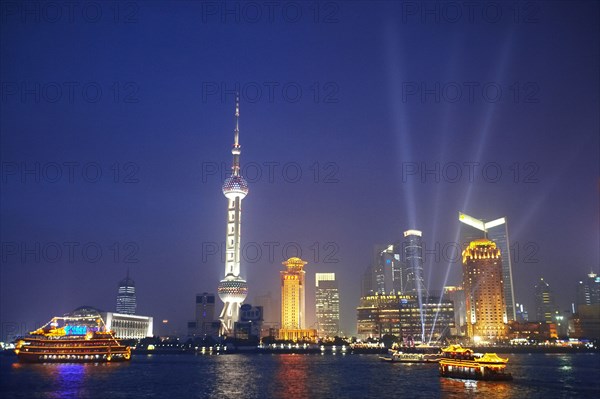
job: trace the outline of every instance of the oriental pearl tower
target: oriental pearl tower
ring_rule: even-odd
[[[225,278],[219,282],[218,294],[224,305],[220,318],[221,324],[219,332],[220,336],[233,334],[234,323],[238,321],[241,303],[245,300],[248,290],[247,283],[240,275],[240,249],[241,217],[241,203],[248,193],[248,185],[245,179],[241,176],[239,159],[241,151],[239,143],[239,97],[236,97],[236,107],[235,111],[236,123],[232,152],[233,158],[232,175],[225,180],[222,187],[222,191],[228,201],[225,264]]]

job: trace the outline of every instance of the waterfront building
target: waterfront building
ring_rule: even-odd
[[[558,310],[554,300],[554,295],[548,283],[541,277],[539,282],[535,285],[534,289],[536,312],[536,321],[548,323],[554,323],[553,319]]]
[[[492,340],[504,338],[506,334],[506,326],[507,320],[504,294],[501,251],[493,241],[484,238],[472,241],[462,254],[463,274],[463,286],[466,298],[467,336],[473,340],[484,339]]]
[[[287,269],[280,272],[281,284],[281,329],[305,329],[305,272],[302,268],[308,263],[299,258],[293,257],[282,263]]]
[[[402,296],[398,294],[383,295],[377,294],[361,297],[359,305],[357,308],[357,335],[359,339],[380,338],[384,335],[393,335],[399,337],[401,333],[400,326],[399,303]]]
[[[357,330],[359,339],[380,338],[386,335],[393,335],[402,340],[408,345],[424,342],[428,343],[450,334],[454,326],[454,304],[446,298],[432,297],[423,298],[420,306],[417,296],[411,295],[391,294],[389,295],[380,295],[364,296],[360,298],[360,303],[357,309]]]
[[[507,217],[503,217],[489,221],[485,221],[459,212],[460,230],[461,243],[464,250],[473,241],[482,238],[487,238],[494,242],[502,255],[502,274],[507,320],[516,320],[515,301],[512,272],[512,261],[508,229]]]
[[[233,159],[231,176],[225,179],[221,190],[227,199],[228,205],[226,224],[225,276],[218,286],[218,294],[224,305],[220,317],[221,325],[219,335],[224,336],[232,334],[235,322],[239,320],[239,310],[248,293],[248,287],[246,281],[240,276],[241,215],[241,203],[248,193],[248,185],[246,181],[241,175],[240,161],[241,147],[239,143],[239,97],[236,98],[234,142],[232,150]]]
[[[111,312],[99,312],[104,322],[107,330],[113,332],[116,338],[123,339],[140,339],[153,336],[153,317],[139,315],[115,313]]]
[[[195,320],[188,322],[188,336],[197,336],[201,337],[208,336],[217,336],[219,331],[220,323],[215,318],[215,294],[203,292],[205,293],[196,295],[195,306]]]
[[[340,302],[338,285],[335,277],[335,273],[316,273],[315,277],[316,283],[315,297],[317,325],[317,329],[319,337],[334,337],[339,334],[340,312]]]
[[[455,310],[453,302],[450,299],[433,296],[422,298],[420,302],[414,295],[400,300],[400,319],[401,337],[405,345],[411,345],[419,342],[428,344],[439,340],[452,334],[455,329]]]
[[[572,338],[596,340],[600,340],[600,304],[593,304],[591,305],[582,305],[578,306],[577,313],[573,315],[569,321],[569,337]]]
[[[315,329],[306,329],[305,296],[305,272],[303,268],[308,263],[297,257],[293,257],[281,263],[286,267],[286,270],[280,272],[281,284],[281,328],[279,331],[279,339],[296,341],[303,340],[315,340],[317,334]]]
[[[137,306],[136,297],[136,293],[135,282],[129,277],[129,269],[125,278],[119,282],[116,305],[116,312],[122,314],[128,314],[132,315],[136,313]]]
[[[553,338],[557,338],[556,329],[555,325],[542,322],[520,321],[510,321],[507,326],[507,338],[511,340],[520,340],[525,339],[529,341],[543,342]]]
[[[263,325],[263,308],[260,306],[253,306],[250,304],[243,304],[240,309],[240,321],[235,323],[235,338],[240,339],[253,339],[258,340],[261,336]]]

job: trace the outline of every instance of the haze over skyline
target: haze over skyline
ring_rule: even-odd
[[[306,261],[308,326],[313,325],[315,272],[334,272],[339,282],[342,332],[354,334],[361,276],[372,259],[373,245],[400,241],[403,230],[421,229],[425,248],[436,251],[425,258],[425,281],[431,291],[461,283],[461,261],[449,262],[447,250],[458,242],[458,211],[483,219],[507,217],[512,248],[515,299],[533,313],[533,287],[541,276],[552,286],[561,309],[569,309],[577,284],[590,270],[599,271],[599,66],[598,3],[535,3],[537,11],[505,9],[497,23],[478,13],[451,23],[440,10],[439,21],[414,13],[402,3],[320,3],[319,11],[297,2],[303,14],[296,22],[278,11],[270,21],[265,7],[258,22],[242,12],[238,22],[206,8],[206,3],[131,3],[137,6],[118,14],[105,3],[98,22],[79,14],[54,21],[29,19],[3,11],[0,43],[1,109],[0,117],[1,197],[0,339],[15,326],[30,328],[84,304],[114,311],[117,287],[128,268],[136,284],[138,313],[169,321],[183,335],[186,321],[193,319],[195,293],[215,292],[223,272],[224,258],[212,252],[224,239],[227,203],[220,189],[229,169],[234,128],[234,91],[240,91],[240,135],[242,172],[249,184],[249,196],[243,202],[241,274],[250,286],[247,301],[270,291],[278,303],[280,262],[297,253],[281,251],[297,242]]]

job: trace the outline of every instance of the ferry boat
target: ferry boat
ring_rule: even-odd
[[[412,363],[438,363],[440,360],[440,356],[435,354],[411,353],[395,352],[388,356],[379,356],[380,360],[389,362]]]
[[[440,348],[426,345],[421,345],[403,350],[389,349],[389,356],[379,356],[380,360],[390,362],[413,363],[438,363],[442,355]]]
[[[82,307],[62,317],[55,317],[45,325],[18,340],[15,347],[15,352],[21,362],[43,363],[48,362],[104,362],[127,361],[131,359],[131,349],[120,342],[111,331],[107,330],[99,313],[96,309],[88,307]]]
[[[442,357],[439,362],[439,367],[440,375],[444,377],[464,379],[499,381],[504,380],[512,380],[512,374],[506,372],[506,366],[508,359],[498,357],[495,353],[475,354],[470,348],[463,348],[459,345],[450,345],[449,347],[442,349]]]

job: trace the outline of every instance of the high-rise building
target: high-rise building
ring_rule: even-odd
[[[502,274],[504,290],[504,296],[506,304],[506,314],[508,320],[516,320],[515,301],[512,273],[512,261],[510,249],[507,222],[507,218],[503,217],[490,221],[481,220],[459,212],[459,220],[461,223],[461,243],[464,249],[473,241],[482,238],[487,238],[491,240],[496,244],[502,255]]]
[[[375,286],[376,289],[374,293],[378,293],[383,295],[388,294],[400,294],[402,285],[402,278],[401,259],[399,249],[399,245],[390,244],[388,245],[378,245],[374,246],[373,267]]]
[[[280,272],[281,280],[281,328],[286,329],[305,329],[305,272],[302,268],[308,263],[299,258],[293,257],[282,263],[287,269]]]
[[[403,284],[401,291],[403,295],[414,295],[420,298],[428,296],[424,282],[423,271],[423,255],[422,232],[418,230],[406,230],[404,234],[403,251],[404,249],[404,261],[403,276],[402,280]]]
[[[224,180],[222,191],[228,201],[225,261],[225,276],[218,286],[218,294],[224,305],[220,317],[221,322],[220,335],[231,335],[235,324],[239,319],[239,312],[241,304],[246,298],[248,291],[247,283],[240,275],[241,215],[241,203],[248,193],[248,185],[246,181],[241,175],[240,161],[241,147],[239,143],[239,96],[236,100],[234,142],[232,150],[233,160],[231,176]]]
[[[462,287],[450,286],[445,286],[443,292],[443,297],[447,299],[453,303],[454,307],[454,321],[455,329],[456,330],[452,331],[453,335],[463,335],[467,332],[465,331],[466,323],[466,304],[465,293]]]
[[[406,270],[407,265],[405,261],[405,243],[397,241],[395,244],[378,244],[374,246],[372,262],[365,271],[362,278],[361,296],[402,294],[405,287],[408,274]]]
[[[463,276],[463,287],[465,292],[467,321],[467,336],[475,340],[482,338],[492,340],[505,337],[507,320],[502,273],[502,260],[501,251],[493,241],[483,238],[471,242],[467,248],[462,252]]]
[[[316,330],[306,329],[305,296],[305,272],[302,268],[308,263],[297,257],[293,257],[282,263],[287,269],[280,272],[281,282],[281,328],[278,335],[280,339],[297,341],[300,340],[314,340],[316,336]]]
[[[132,315],[136,313],[137,304],[136,301],[136,294],[135,283],[129,276],[129,271],[127,271],[126,278],[119,282],[116,307],[116,312],[122,314]]]
[[[600,276],[595,273],[592,270],[585,279],[579,281],[577,288],[577,298],[576,303],[577,307],[585,305],[589,305],[600,304]]]
[[[316,273],[316,289],[315,293],[316,299],[316,304],[317,330],[320,337],[326,337],[324,336],[334,337],[339,334],[340,308],[339,290],[337,282],[335,278],[335,273]]]
[[[541,322],[550,323],[554,323],[554,317],[558,309],[554,301],[554,296],[549,284],[541,277],[539,282],[535,285],[534,289],[536,312],[536,321]]]

